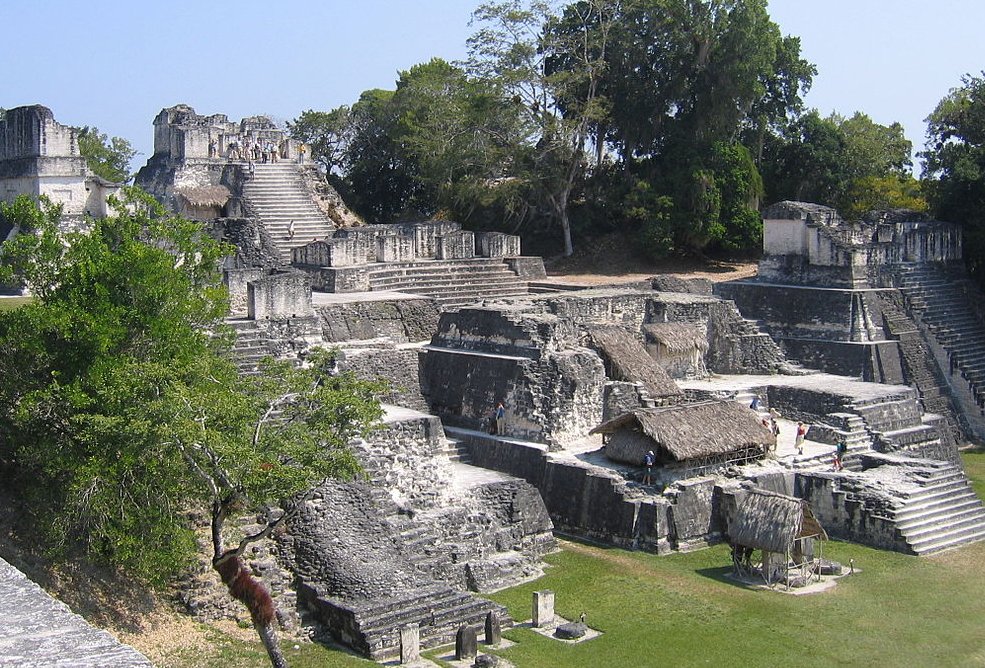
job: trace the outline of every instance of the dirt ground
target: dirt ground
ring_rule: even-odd
[[[757,266],[755,260],[741,261],[725,261],[706,258],[686,257],[674,257],[659,261],[649,260],[637,252],[634,241],[619,234],[609,234],[575,250],[571,257],[544,258],[548,276],[547,282],[594,286],[639,282],[657,274],[665,274],[693,278],[703,278],[716,282],[748,278],[756,274]]]

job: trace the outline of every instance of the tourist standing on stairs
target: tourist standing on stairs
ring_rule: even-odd
[[[304,156],[307,149],[306,145],[303,143],[301,143],[298,148],[298,164],[304,164]]]
[[[798,422],[795,444],[799,455],[803,454],[804,443],[807,431],[807,426],[802,422]]]
[[[288,238],[292,240],[295,236],[295,223],[292,219],[289,223],[288,228]]]
[[[505,408],[502,402],[498,402],[495,412],[497,434],[502,435],[505,433]]]

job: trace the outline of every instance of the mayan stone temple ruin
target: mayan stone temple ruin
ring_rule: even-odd
[[[554,532],[662,554],[729,541],[738,555],[752,551],[804,558],[802,540],[829,536],[920,556],[985,538],[985,513],[959,464],[957,445],[985,437],[985,315],[982,300],[962,274],[960,229],[898,211],[846,223],[827,207],[785,201],[764,210],[764,254],[754,279],[722,283],[660,275],[638,284],[589,288],[547,280],[541,258],[524,256],[518,236],[464,230],[455,222],[430,220],[370,226],[357,219],[284,131],[262,116],[235,122],[181,105],[162,110],[154,121],[154,152],[135,181],[173,211],[204,221],[211,233],[237,246],[224,271],[233,304],[228,323],[237,334],[234,352],[242,373],[256,373],[264,356],[303,358],[313,345],[337,348],[337,368],[390,382],[384,427],[354,447],[368,475],[365,483],[324,483],[285,533],[252,555],[252,565],[274,592],[288,628],[304,619],[363,655],[378,661],[398,659],[410,632],[423,648],[453,643],[461,626],[481,627],[491,614],[505,629],[515,621],[481,594],[539,576],[544,555],[556,549]],[[0,125],[0,188],[52,188],[47,164],[56,141],[36,156],[10,137],[23,127]],[[184,602],[200,618],[229,617],[233,608],[207,573],[189,580]],[[789,541],[767,541],[757,532],[755,517],[770,515],[796,528]],[[70,137],[56,148],[71,155]],[[793,580],[773,568],[768,577]]]

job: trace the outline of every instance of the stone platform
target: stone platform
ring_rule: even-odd
[[[111,666],[117,668],[144,667],[151,668],[151,662],[130,646],[121,643],[108,633],[90,626],[82,617],[74,613],[64,604],[56,600],[7,562],[0,558],[0,600],[3,604],[5,618],[4,631],[0,636],[0,666],[70,666],[74,668],[92,668]]]

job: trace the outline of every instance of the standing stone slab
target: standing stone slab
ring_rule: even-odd
[[[501,627],[499,619],[494,610],[490,612],[486,615],[484,628],[485,634],[485,643],[488,645],[496,645],[500,643],[502,639]]]
[[[403,665],[413,663],[420,660],[420,640],[419,627],[417,623],[406,625],[400,628],[400,663]]]
[[[533,592],[532,626],[536,628],[540,628],[553,623],[555,616],[554,608],[555,598],[555,593],[551,590],[543,590]]]
[[[476,657],[477,651],[477,637],[475,629],[472,627],[463,625],[458,630],[456,636],[456,648],[455,657],[459,661]]]

